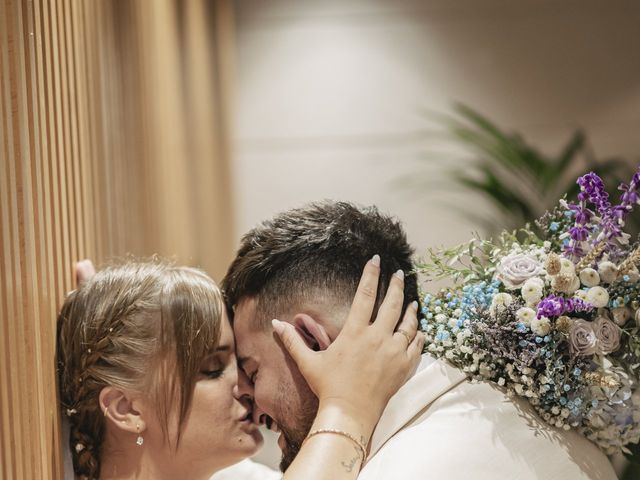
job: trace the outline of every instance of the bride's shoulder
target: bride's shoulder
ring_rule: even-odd
[[[283,477],[280,472],[273,470],[262,464],[254,462],[248,459],[226,468],[213,475],[210,480],[279,480]]]

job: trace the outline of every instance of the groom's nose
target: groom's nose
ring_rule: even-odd
[[[237,386],[234,390],[238,398],[249,397],[253,402],[254,395],[254,391],[252,382],[241,368],[238,368],[238,377]]]
[[[267,424],[269,419],[271,418],[254,403],[253,416],[253,422],[258,425],[263,425]]]

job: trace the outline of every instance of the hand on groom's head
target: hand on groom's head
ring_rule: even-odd
[[[78,262],[74,265],[76,285],[77,288],[81,286],[92,277],[96,272],[95,268],[91,260],[85,259]]]

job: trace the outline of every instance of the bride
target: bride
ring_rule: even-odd
[[[62,412],[69,420],[69,442],[76,476],[89,479],[207,479],[213,474],[256,453],[263,441],[253,417],[252,398],[238,394],[247,378],[237,367],[232,329],[221,291],[207,275],[196,269],[155,262],[131,262],[101,270],[66,298],[58,318],[57,358]],[[366,457],[368,440],[388,400],[417,366],[425,339],[417,330],[416,306],[409,307],[396,330],[401,314],[403,285],[401,276],[394,276],[374,322],[370,325],[379,273],[378,262],[375,257],[365,267],[346,325],[337,340],[323,353],[309,350],[290,324],[274,320],[274,330],[319,399],[320,408],[301,451],[284,475],[284,480],[355,480]]]

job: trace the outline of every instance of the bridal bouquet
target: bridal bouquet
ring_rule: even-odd
[[[540,235],[528,227],[513,233],[504,232],[495,242],[474,237],[469,243],[447,250],[430,250],[428,258],[417,265],[417,270],[431,279],[453,277],[457,286],[424,297],[421,325],[427,337],[427,350],[435,356],[444,358],[476,379],[494,382],[510,394],[525,398],[548,424],[568,430],[574,428],[610,454],[620,451],[630,453],[626,445],[640,442],[640,242],[623,231],[626,217],[640,201],[640,166],[629,184],[620,185],[621,195],[619,205],[611,204],[601,179],[591,172],[578,179],[580,190],[576,202],[561,200],[558,206],[536,222]]]

